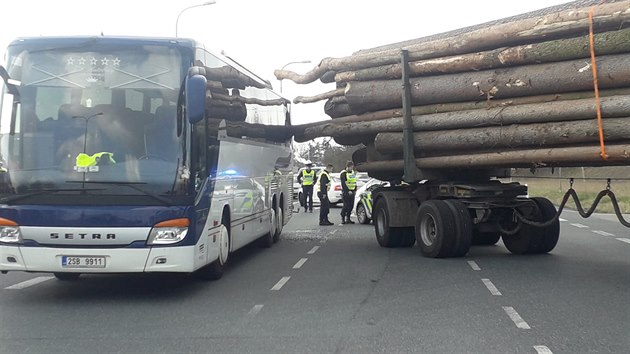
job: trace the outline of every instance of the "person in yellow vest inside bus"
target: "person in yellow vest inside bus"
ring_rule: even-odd
[[[341,212],[342,224],[355,224],[350,218],[354,203],[354,199],[357,185],[356,171],[354,169],[354,165],[352,161],[348,161],[346,165],[346,169],[341,172],[340,176],[342,191],[342,196],[343,206]]]
[[[317,186],[317,195],[320,200],[320,205],[319,226],[326,226],[335,225],[329,221],[328,216],[330,205],[328,198],[328,190],[330,189],[331,179],[329,173],[333,171],[333,164],[328,164],[325,170],[321,171],[318,179]]]
[[[308,211],[313,212],[313,191],[314,185],[317,181],[317,177],[315,172],[312,168],[313,164],[308,162],[305,169],[298,175],[298,181],[302,186],[303,193],[304,197],[304,211],[307,212]]]

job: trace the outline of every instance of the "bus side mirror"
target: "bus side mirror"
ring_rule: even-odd
[[[186,83],[186,115],[188,120],[192,125],[204,119],[205,114],[205,100],[207,79],[201,75],[194,75],[187,78]]]

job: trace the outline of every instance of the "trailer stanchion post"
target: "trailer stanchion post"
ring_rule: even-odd
[[[404,169],[403,180],[408,183],[412,183],[418,180],[418,171],[415,162],[413,127],[411,104],[411,90],[409,78],[408,51],[406,50],[401,50],[402,84],[402,101],[404,128],[403,131],[403,147]]]

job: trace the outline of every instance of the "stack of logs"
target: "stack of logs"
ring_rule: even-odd
[[[277,69],[275,77],[304,84],[318,80],[337,83],[335,90],[312,97],[298,97],[293,102],[306,103],[326,99],[325,112],[334,119],[295,127],[293,133],[297,141],[306,141],[317,137],[330,136],[343,145],[366,145],[353,157],[359,170],[375,175],[401,176],[403,168],[403,127],[401,64],[401,49],[408,50],[414,146],[417,167],[421,169],[475,169],[517,167],[630,165],[630,1],[588,1],[582,0],[532,13],[443,34],[357,52],[348,57],[323,59],[317,67],[303,75]],[[599,88],[600,100],[595,99],[595,87]],[[601,134],[598,119],[598,106],[601,113]]]

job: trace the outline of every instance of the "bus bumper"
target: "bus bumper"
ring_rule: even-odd
[[[193,272],[195,260],[195,246],[171,247],[159,247],[135,249],[96,249],[74,248],[29,247],[0,245],[0,271],[56,272],[91,273],[131,273],[154,272]],[[83,267],[63,266],[63,256],[72,257],[95,257],[103,261],[103,264],[97,264],[98,267]]]

